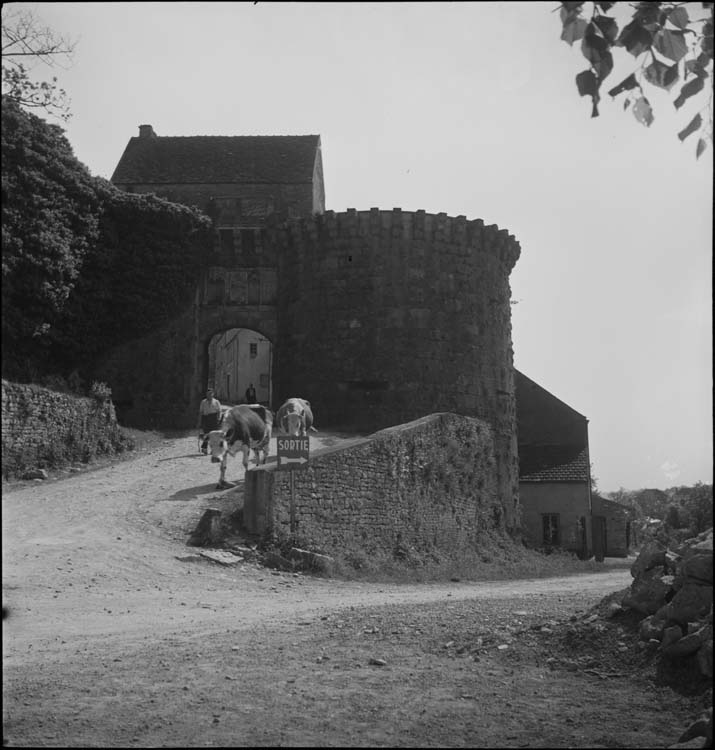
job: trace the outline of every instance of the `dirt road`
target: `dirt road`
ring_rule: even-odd
[[[236,746],[668,747],[691,717],[691,706],[638,677],[605,680],[579,671],[555,670],[548,660],[548,639],[556,624],[631,583],[627,568],[562,579],[484,583],[395,585],[342,582],[268,570],[249,563],[225,568],[209,561],[181,560],[192,552],[184,543],[206,507],[232,508],[239,500],[235,490],[215,491],[218,469],[196,451],[196,437],[179,437],[133,459],[55,481],[3,488],[3,601],[12,613],[3,628],[3,737],[9,746],[81,747]],[[229,465],[228,479],[240,480],[244,473],[238,461]]]

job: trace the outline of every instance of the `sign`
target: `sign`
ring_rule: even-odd
[[[289,436],[276,436],[278,469],[301,467],[308,463],[309,457],[309,436],[303,436],[295,437]]]

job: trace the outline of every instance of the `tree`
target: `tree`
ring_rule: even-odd
[[[12,98],[2,97],[2,144],[2,333],[3,373],[41,361],[47,333],[63,311],[78,276],[84,257],[97,238],[99,201],[96,190],[96,180],[76,158],[61,128],[23,110]]]
[[[31,11],[14,7],[8,3],[3,5],[2,14],[2,96],[12,100],[23,107],[44,109],[47,113],[68,121],[70,115],[67,93],[58,86],[56,76],[49,81],[33,81],[30,76],[34,64],[40,63],[53,68],[71,61],[76,43],[45,26]]]
[[[578,94],[592,98],[592,117],[598,117],[601,86],[614,67],[613,52],[621,48],[632,55],[636,63],[634,71],[607,92],[613,99],[625,93],[624,110],[631,105],[635,118],[648,128],[654,120],[653,108],[645,94],[649,87],[678,92],[672,103],[677,111],[692,97],[705,103],[678,134],[680,141],[697,132],[696,158],[701,155],[712,138],[713,12],[713,2],[639,2],[628,5],[627,23],[619,28],[619,20],[613,15],[605,15],[617,5],[623,7],[626,3],[606,2],[561,2],[560,9],[562,29],[561,39],[571,45],[580,39],[582,53],[590,66],[576,76]]]

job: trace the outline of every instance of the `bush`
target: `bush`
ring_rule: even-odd
[[[90,391],[90,396],[101,404],[111,401],[112,392],[110,387],[105,382],[93,381]]]

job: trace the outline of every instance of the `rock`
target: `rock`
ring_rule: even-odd
[[[660,642],[663,636],[663,632],[665,628],[665,620],[656,617],[656,615],[650,615],[641,621],[639,627],[639,633],[640,637],[643,641],[647,641],[651,639],[656,639]]]
[[[668,746],[669,750],[671,749],[680,750],[686,750],[690,748],[702,748],[706,747],[706,742],[705,738],[701,737],[697,737],[689,740],[685,742],[675,744]]]
[[[697,633],[684,636],[675,642],[663,647],[663,654],[669,657],[676,657],[686,656],[694,653],[703,646],[703,641]]]
[[[694,548],[683,560],[680,567],[680,574],[687,579],[694,579],[695,582],[713,584],[713,551]]]
[[[22,475],[22,480],[48,480],[48,474],[46,470],[42,469],[33,469],[29,470]]]
[[[689,622],[705,616],[709,611],[713,602],[713,586],[700,585],[689,580],[677,592],[671,601],[662,608],[662,615],[669,620],[685,626]]]
[[[606,614],[606,618],[612,618],[618,614],[624,611],[622,606],[616,602],[611,602],[608,606]]]
[[[661,568],[655,568],[639,574],[631,585],[630,590],[623,599],[623,606],[632,608],[645,615],[650,615],[655,613],[665,604],[666,596],[670,591],[673,580],[672,576],[664,575]]]
[[[281,570],[292,571],[294,566],[292,561],[287,559],[278,553],[271,551],[264,553],[263,564],[267,567],[275,568]]]
[[[372,657],[374,658],[370,658],[368,663],[371,665],[380,666],[384,666],[386,665],[386,661],[382,659]]]
[[[665,554],[667,545],[655,539],[653,539],[644,544],[639,555],[632,565],[630,571],[633,578],[636,579],[643,573],[650,570],[655,567],[661,567],[665,566],[666,562]]]
[[[314,570],[325,573],[329,576],[333,574],[335,563],[334,558],[321,554],[297,548],[291,548],[288,556],[290,559],[298,561],[304,569]]]
[[[206,509],[197,526],[187,542],[188,546],[215,546],[222,540],[222,534],[220,522],[221,516],[221,511],[214,508]]]
[[[665,649],[672,644],[682,639],[683,633],[681,629],[677,624],[664,629],[661,641],[661,648]]]
[[[707,713],[706,713],[688,727],[677,742],[681,743],[686,742],[694,738],[708,738],[708,731],[712,732],[712,709],[710,709],[709,717]]]
[[[697,662],[700,673],[709,678],[713,678],[713,640],[711,639],[704,642],[697,652]]]

